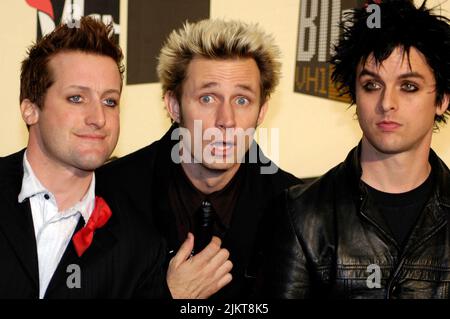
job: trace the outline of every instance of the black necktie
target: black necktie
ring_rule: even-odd
[[[198,210],[195,215],[195,219],[194,240],[194,252],[195,254],[199,252],[205,248],[205,246],[209,244],[212,238],[215,219],[215,213],[213,207],[209,201],[205,200],[201,204],[200,208]]]

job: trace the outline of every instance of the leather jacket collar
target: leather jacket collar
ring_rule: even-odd
[[[450,189],[448,186],[450,182],[449,170],[445,163],[440,159],[432,149],[430,149],[429,159],[432,169],[432,175],[433,173],[436,181],[433,196],[440,204],[450,208]],[[344,162],[344,166],[347,171],[348,176],[351,178],[351,185],[358,185],[358,188],[354,190],[358,196],[365,196],[367,192],[366,188],[361,180],[362,170],[360,161],[362,145],[361,140],[358,145],[350,152]]]

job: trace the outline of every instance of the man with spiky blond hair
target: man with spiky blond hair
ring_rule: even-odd
[[[168,243],[168,260],[177,252],[168,264],[169,272],[167,279],[170,290],[175,292],[191,278],[188,290],[192,292],[191,297],[205,298],[215,293],[215,298],[245,297],[251,293],[258,266],[258,235],[266,232],[261,221],[273,198],[285,188],[298,182],[297,178],[283,171],[265,157],[253,139],[253,134],[257,126],[262,123],[268,109],[269,98],[278,83],[280,74],[279,50],[271,36],[262,31],[258,25],[234,21],[208,19],[193,23],[187,23],[181,28],[172,32],[161,50],[157,69],[162,88],[165,105],[173,125],[161,140],[106,166],[101,172],[105,179],[104,187],[111,195],[122,199],[155,223]]]

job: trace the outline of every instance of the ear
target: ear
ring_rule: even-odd
[[[444,94],[443,99],[442,97],[442,102],[438,105],[437,106],[436,111],[436,115],[441,116],[439,115],[443,115],[446,112],[449,105],[450,99],[450,94]]]
[[[257,126],[259,126],[264,120],[268,107],[268,101],[266,101],[260,108],[258,117],[257,122]]]
[[[180,106],[178,100],[175,95],[172,91],[167,91],[164,96],[164,100],[166,108],[172,120],[177,123],[180,123]]]
[[[28,99],[24,99],[20,104],[21,114],[24,121],[28,126],[35,124],[39,121],[39,107]]]

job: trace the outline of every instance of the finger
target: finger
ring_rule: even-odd
[[[232,277],[231,273],[228,273],[220,279],[217,283],[217,291],[221,289],[232,281]]]
[[[218,281],[233,269],[233,263],[229,260],[228,260],[220,266],[217,270],[214,277],[215,277],[214,280],[217,281]]]
[[[199,299],[204,299],[209,298],[209,297],[217,292],[232,281],[232,276],[229,272],[221,278],[214,283],[216,284],[210,284],[206,290],[199,294]]]
[[[190,257],[191,255],[192,250],[194,246],[194,238],[193,234],[189,232],[186,239],[180,247],[178,251],[174,257],[172,258],[171,262],[176,268]]]
[[[203,262],[201,263],[207,262],[213,258],[220,250],[221,243],[221,239],[217,236],[213,236],[211,241],[210,242],[204,249],[194,256],[193,261],[194,262]]]
[[[228,260],[230,255],[227,249],[223,248],[217,253],[217,254],[210,259],[206,267],[208,268],[208,270],[212,272],[219,268]]]

